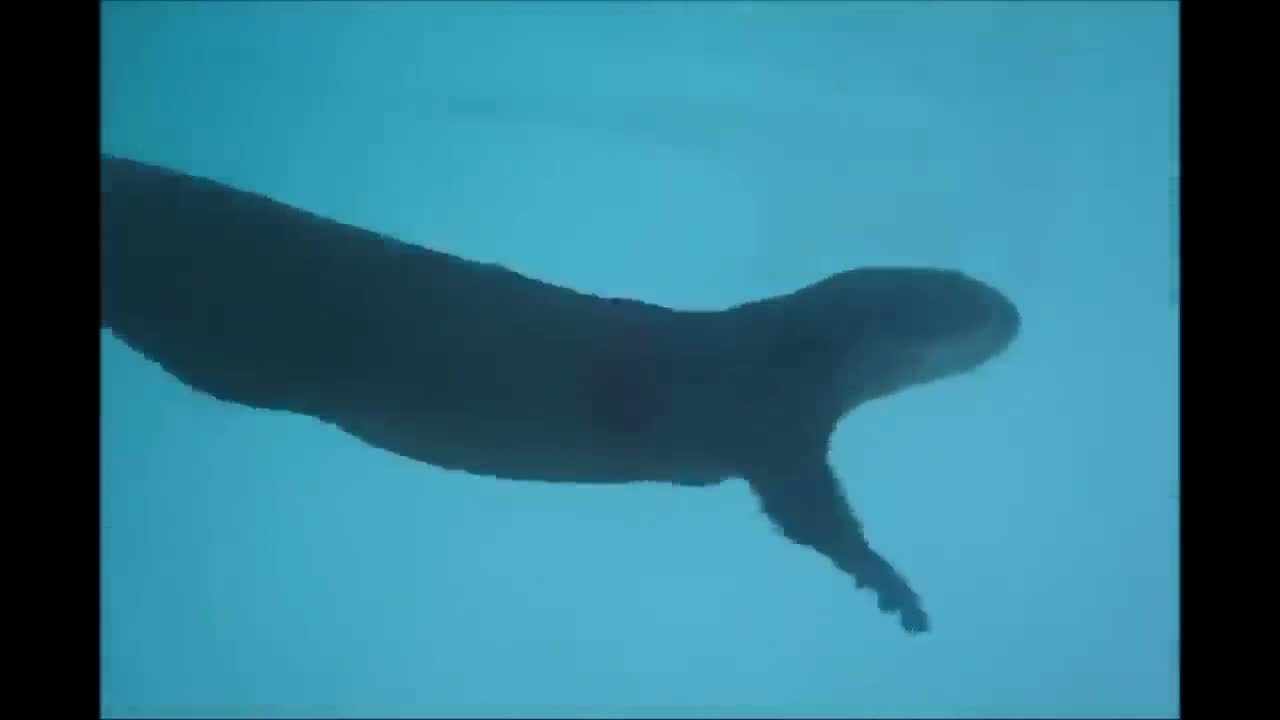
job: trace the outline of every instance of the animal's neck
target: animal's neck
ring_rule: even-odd
[[[770,346],[778,331],[779,316],[775,309],[765,307],[762,302],[737,307],[723,314],[720,338],[725,365],[712,392],[723,421],[707,430],[705,439],[720,462],[731,469],[732,474],[739,475],[768,462],[773,454],[792,458],[797,452],[825,456],[827,443],[836,424],[849,411],[828,373],[817,368],[779,363]]]

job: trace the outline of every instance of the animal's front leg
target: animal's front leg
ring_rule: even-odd
[[[929,630],[929,618],[921,606],[919,597],[897,570],[869,545],[859,522],[845,496],[836,477],[825,459],[817,459],[799,467],[779,467],[754,473],[747,479],[760,501],[764,511],[781,533],[792,541],[815,549],[852,577],[858,587],[868,587],[876,593],[881,611],[898,613],[903,629],[912,634]]]

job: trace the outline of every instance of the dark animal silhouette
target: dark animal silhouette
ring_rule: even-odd
[[[973,370],[1004,350],[1019,332],[1019,313],[1003,294],[956,271],[914,268],[870,268],[845,271],[794,292],[718,310],[678,310],[629,299],[597,297],[353,227],[218,182],[126,159],[104,156],[101,161],[102,327],[191,387],[225,402],[301,414],[331,423],[375,447],[440,467],[519,480],[570,483],[664,482],[705,487],[731,477],[745,478],[782,535],[813,548],[877,595],[881,610],[896,613],[909,633],[928,629],[929,619],[907,581],[871,547],[826,457],[830,436],[839,419],[861,404],[923,383]]]

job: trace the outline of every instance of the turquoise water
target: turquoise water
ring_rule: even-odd
[[[230,182],[348,222],[578,288],[684,307],[718,307],[792,289],[848,267],[886,262],[956,267],[997,285],[1021,306],[1024,333],[1010,352],[979,372],[862,407],[838,428],[831,457],[874,542],[913,581],[934,621],[933,633],[911,638],[823,559],[776,536],[741,481],[714,488],[533,486],[439,471],[378,451],[315,421],[225,405],[193,392],[103,333],[102,711],[112,716],[1169,716],[1178,713],[1177,5],[1173,3],[106,3],[103,8],[103,150]]]

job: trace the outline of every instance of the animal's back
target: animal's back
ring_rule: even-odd
[[[208,181],[127,160],[102,159],[102,325],[189,384],[222,399],[263,408],[308,411],[317,410],[308,387],[341,379],[348,383],[363,374],[354,338],[376,343],[377,327],[368,324],[373,304],[389,300],[386,272],[380,273],[381,286],[373,286],[377,266],[394,267],[390,257],[405,250],[389,243],[376,245],[363,233]]]
[[[346,225],[219,183],[124,159],[102,158],[102,325],[192,387],[224,400],[256,407],[305,413],[334,423],[372,444],[437,465],[516,478],[592,481],[659,479],[687,464],[665,430],[676,384],[704,381],[714,359],[703,347],[710,313],[682,313],[634,301],[602,299],[529,278],[497,266],[468,261]]]

